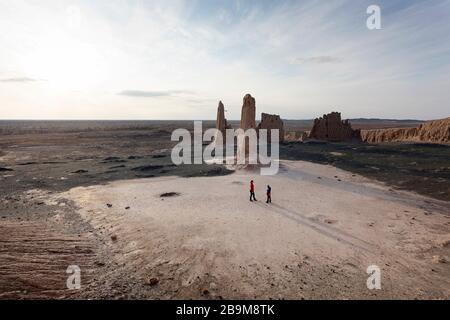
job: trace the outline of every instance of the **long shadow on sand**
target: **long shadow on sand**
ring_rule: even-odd
[[[366,252],[374,253],[374,245],[364,240],[354,236],[346,232],[339,229],[326,224],[314,221],[307,217],[295,211],[281,206],[277,204],[266,205],[262,203],[255,203],[261,207],[271,212],[275,212],[282,215],[287,218],[313,230],[336,241],[340,242],[359,249]]]
[[[295,169],[284,173],[281,169],[279,173],[284,175],[290,179],[297,180],[299,179],[330,188],[348,192],[361,196],[377,197],[405,205],[411,205],[411,197],[406,194],[398,193],[391,190],[385,190],[365,184],[363,188],[360,183],[355,183],[348,181],[334,179],[321,176],[320,179],[317,175],[309,173],[303,170]],[[288,164],[283,164],[284,167],[290,168]]]

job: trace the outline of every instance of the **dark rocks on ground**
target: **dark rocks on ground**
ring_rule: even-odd
[[[449,247],[450,247],[450,240],[447,240],[442,243],[442,247],[446,248]]]
[[[141,166],[130,169],[133,171],[148,171],[153,170],[162,169],[165,167],[162,165],[148,165],[144,166]]]
[[[78,170],[74,172],[71,173],[77,174],[88,173],[88,170],[84,170],[80,169],[81,170]]]
[[[210,293],[208,289],[203,289],[202,292],[203,295],[209,295]]]
[[[155,286],[159,284],[159,279],[157,278],[151,278],[146,280],[146,285],[153,286]]]
[[[177,192],[166,192],[168,193],[164,193],[160,195],[161,198],[172,197],[180,196],[181,194]]]
[[[114,205],[107,203],[109,204],[106,204],[108,208],[112,208],[113,206]]]
[[[39,163],[35,162],[26,162],[24,163],[20,163],[17,165],[21,166],[34,165]]]
[[[200,172],[202,173],[201,176],[215,176],[226,175],[233,172],[223,167],[217,167],[208,170],[204,172]]]
[[[123,165],[117,165],[119,166],[115,166],[108,168],[111,169],[115,169],[124,168],[127,166]]]
[[[107,170],[109,171],[105,171],[104,174],[114,174],[118,172],[117,170]]]
[[[123,163],[128,161],[121,159],[118,157],[108,157],[104,159],[103,160],[101,163]]]

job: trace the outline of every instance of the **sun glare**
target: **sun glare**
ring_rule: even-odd
[[[79,90],[92,88],[101,83],[106,78],[106,73],[105,62],[101,55],[94,46],[84,43],[80,40],[68,37],[65,35],[56,34],[51,36],[46,36],[36,41],[35,50],[25,55],[23,62],[23,66],[28,76],[34,78],[43,80],[52,88],[60,90]]]

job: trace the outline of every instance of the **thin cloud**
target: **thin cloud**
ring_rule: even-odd
[[[12,78],[0,79],[0,82],[7,82],[20,83],[35,82],[40,81],[39,79],[35,79],[26,77],[14,77]]]
[[[337,63],[341,62],[341,59],[337,57],[329,56],[314,56],[316,57],[301,58],[297,58],[292,61],[293,64],[324,64]]]
[[[180,90],[155,91],[133,90],[125,90],[118,93],[119,95],[131,97],[142,97],[146,98],[165,97],[170,97],[177,96],[181,94],[187,94],[191,93],[190,91]]]

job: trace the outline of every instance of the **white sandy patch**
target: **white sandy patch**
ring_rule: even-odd
[[[113,182],[107,185],[75,188],[61,195],[75,201],[83,217],[107,236],[116,235],[118,240],[110,243],[117,261],[131,265],[144,274],[158,274],[174,283],[165,287],[167,297],[182,297],[193,293],[177,289],[205,286],[205,282],[214,281],[214,294],[229,297],[321,298],[402,297],[449,297],[450,280],[448,264],[433,263],[433,255],[448,256],[449,249],[441,245],[450,239],[449,212],[448,204],[405,192],[395,192],[383,185],[333,167],[298,161],[283,161],[279,174],[275,176],[260,176],[258,172],[240,171],[228,176],[189,178],[167,177]],[[377,292],[366,289],[367,266],[377,264],[382,270],[383,289]],[[255,180],[257,202],[249,202],[248,185],[251,179]],[[268,184],[272,187],[272,204],[265,204],[265,191]],[[178,192],[179,196],[160,198],[161,193]]]

